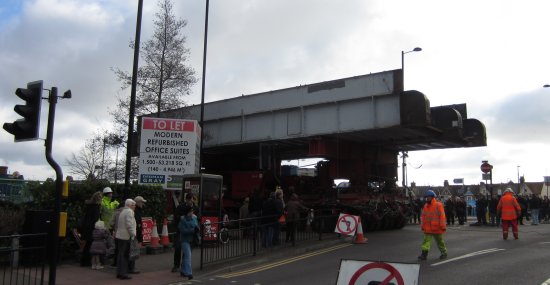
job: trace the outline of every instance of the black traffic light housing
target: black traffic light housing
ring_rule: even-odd
[[[17,96],[25,101],[26,105],[15,105],[14,109],[16,113],[22,116],[24,118],[16,120],[12,123],[3,123],[3,129],[15,136],[14,137],[14,142],[33,140],[37,139],[39,135],[40,116],[43,85],[43,80],[38,81],[29,82],[26,89],[24,88],[18,88],[15,93]]]

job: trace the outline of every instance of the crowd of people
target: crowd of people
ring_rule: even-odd
[[[142,229],[142,209],[147,201],[142,196],[138,196],[133,199],[126,199],[123,205],[113,199],[113,190],[109,187],[105,187],[102,191],[98,191],[92,194],[91,198],[85,201],[84,215],[80,221],[78,227],[83,244],[80,265],[86,267],[90,266],[94,270],[103,269],[108,257],[112,256],[113,262],[111,266],[116,267],[117,278],[124,280],[131,279],[130,274],[137,274],[141,273],[135,268],[135,259],[130,257],[131,244],[135,241],[138,245],[143,242]]]
[[[113,191],[110,187],[106,187],[101,191],[95,192],[85,203],[84,216],[80,219],[78,229],[81,235],[82,245],[81,266],[90,268],[94,270],[103,269],[107,261],[112,258],[111,267],[116,267],[116,278],[123,280],[132,279],[131,275],[141,273],[136,268],[136,260],[131,253],[134,242],[140,247],[143,242],[142,221],[144,205],[147,201],[141,196],[125,200],[122,204],[113,198]],[[243,199],[239,212],[239,219],[243,228],[250,224],[251,218],[256,218],[261,224],[260,230],[262,246],[268,248],[282,243],[279,239],[282,224],[286,225],[286,242],[294,242],[298,221],[302,215],[310,210],[303,205],[297,194],[291,192],[289,200],[285,200],[282,188],[277,187],[268,195],[264,195],[264,191],[256,190],[248,197]],[[192,247],[201,241],[197,201],[193,194],[182,192],[175,207],[172,223],[176,233],[173,238],[174,255],[172,272],[177,272],[184,278],[191,280],[193,276],[191,260]],[[253,234],[244,230],[242,236]]]
[[[452,196],[442,201],[444,207],[444,211],[446,215],[446,225],[456,225],[454,224],[465,225],[468,214],[475,214],[477,221],[473,225],[495,226],[499,227],[501,224],[501,220],[497,213],[497,205],[502,196],[500,195],[495,195],[491,198],[478,194],[475,198],[475,207],[469,206],[464,197]],[[546,195],[543,199],[538,195],[517,195],[517,200],[521,208],[521,211],[518,216],[518,223],[524,226],[524,220],[530,221],[532,225],[538,225],[542,220],[546,222],[550,220],[550,201]],[[420,222],[420,216],[425,200],[417,197],[409,202],[412,213],[409,222],[415,224]]]
[[[495,196],[488,200],[482,195],[478,196],[475,202],[477,223],[471,225],[481,225],[502,226],[502,236],[503,240],[507,240],[509,235],[509,229],[512,228],[512,233],[515,240],[519,239],[519,233],[518,224],[522,226],[524,217],[529,220],[528,212],[530,213],[531,225],[538,225],[541,220],[548,221],[549,209],[549,202],[546,196],[542,199],[537,195],[524,196],[520,195],[516,196],[514,192],[511,188],[507,188],[502,195]],[[421,247],[421,254],[417,257],[421,261],[426,260],[431,246],[431,240],[434,238],[441,253],[440,259],[447,259],[447,249],[443,237],[446,231],[448,225],[454,225],[456,216],[460,225],[464,224],[467,208],[465,201],[459,197],[450,197],[444,203],[437,200],[434,190],[428,190],[424,197],[424,201],[417,199],[412,200],[410,204],[414,213],[411,220],[416,223],[417,219],[424,234],[424,238]],[[489,221],[486,220],[488,215]]]

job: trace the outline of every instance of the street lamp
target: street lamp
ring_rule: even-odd
[[[404,189],[406,188],[407,184],[407,180],[406,175],[407,177],[406,164],[406,159],[408,156],[408,152],[403,150],[402,155],[402,161],[403,159],[402,166],[402,185]],[[401,54],[401,60],[403,87],[403,91],[404,89],[404,55],[408,53],[414,52],[418,52],[422,50],[420,47],[416,47],[412,50],[408,51],[402,51]]]
[[[401,54],[401,61],[402,65],[401,67],[403,75],[403,86],[404,84],[404,55],[408,53],[415,52],[423,51],[421,50],[423,49],[419,47],[415,47],[413,50],[407,51],[402,51]]]
[[[517,177],[518,185],[517,189],[518,187],[518,193],[517,193],[519,196],[520,192],[520,179],[519,170],[520,166],[518,164],[517,169]]]

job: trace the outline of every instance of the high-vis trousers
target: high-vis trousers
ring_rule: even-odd
[[[420,250],[428,252],[430,249],[431,245],[432,237],[434,238],[439,249],[442,255],[447,253],[446,245],[443,239],[443,234],[429,234],[425,233],[424,235],[424,239]]]

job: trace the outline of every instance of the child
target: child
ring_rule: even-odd
[[[104,221],[98,220],[95,224],[95,228],[92,233],[93,241],[90,248],[90,253],[92,256],[92,269],[102,269],[103,267],[100,262],[100,256],[104,256],[106,254],[107,246],[107,241],[109,233],[105,228]]]

